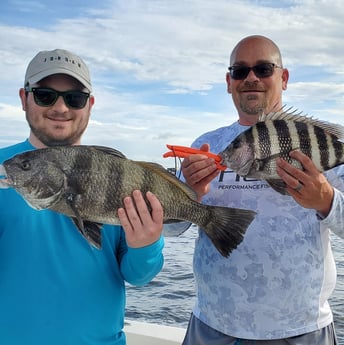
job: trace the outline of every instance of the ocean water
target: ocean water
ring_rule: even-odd
[[[165,247],[164,252],[165,260],[165,264],[163,269],[153,281],[144,287],[134,287],[127,284],[127,301],[126,318],[186,328],[191,311],[195,300],[194,287],[194,280],[192,270],[192,259],[194,247],[194,242],[197,235],[197,227],[193,226],[179,237],[171,237],[165,238]],[[339,239],[336,235],[332,237],[332,245],[337,267],[337,283],[336,288],[330,300],[330,303],[333,311],[336,329],[339,345],[344,345],[344,240]]]

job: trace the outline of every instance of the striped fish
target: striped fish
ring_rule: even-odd
[[[194,191],[157,163],[134,161],[126,158],[122,153],[112,148],[96,146],[62,146],[39,149],[19,154],[5,161],[0,167],[0,188],[13,187],[35,210],[48,209],[70,216],[82,236],[91,244],[97,248],[101,248],[101,232],[102,224],[121,224],[116,210],[123,206],[123,198],[139,188],[145,197],[148,190],[155,194],[163,207],[165,224],[183,220],[199,225],[222,255],[226,257],[241,243],[246,230],[255,217],[256,212],[249,210],[207,205],[197,202],[197,197]]]
[[[233,141],[226,149],[218,154],[222,159],[221,164],[225,165],[241,176],[266,180],[272,188],[285,195],[285,185],[276,172],[276,160],[279,156],[284,159],[297,168],[302,169],[301,165],[298,161],[291,158],[288,154],[294,150],[299,150],[310,157],[320,172],[322,172],[344,163],[344,145],[341,141],[344,137],[344,127],[339,125],[311,118],[295,111],[281,109],[280,111],[268,114],[262,114],[256,124],[236,137]]]

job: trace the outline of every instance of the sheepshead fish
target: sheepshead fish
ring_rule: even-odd
[[[50,209],[71,217],[82,235],[94,246],[101,248],[101,234],[100,229],[103,224],[120,224],[117,214],[117,209],[123,206],[122,199],[131,194],[133,190],[140,189],[144,196],[148,190],[154,193],[161,202],[164,212],[164,223],[171,223],[185,220],[198,225],[203,229],[223,256],[227,257],[240,243],[247,228],[254,218],[256,212],[249,210],[211,206],[198,203],[195,194],[190,188],[161,166],[155,163],[129,160],[119,151],[106,147],[81,145],[77,146],[44,148],[19,154],[4,162],[2,167],[4,178],[0,182],[3,187],[8,185],[14,187],[31,206],[36,209]]]
[[[285,111],[283,109],[277,112],[261,115],[257,123],[237,136],[228,147],[218,154],[222,159],[222,164],[227,166],[241,176],[265,180],[277,191],[282,194],[286,194],[285,185],[276,172],[276,160],[279,156],[297,168],[302,169],[301,165],[298,161],[291,158],[288,154],[294,150],[299,150],[311,158],[319,171],[322,172],[344,163],[344,145],[341,141],[344,137],[344,127],[337,124],[333,124],[306,116],[289,109]]]

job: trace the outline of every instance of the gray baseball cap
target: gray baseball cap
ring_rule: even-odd
[[[89,70],[84,61],[78,56],[66,50],[58,49],[50,51],[41,51],[32,59],[27,68],[25,76],[24,86],[35,84],[44,78],[54,74],[66,74],[76,79],[82,84],[91,92],[92,88]]]

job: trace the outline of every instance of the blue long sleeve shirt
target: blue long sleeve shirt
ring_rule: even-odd
[[[148,283],[163,267],[163,238],[149,246],[135,249],[127,246],[123,229],[119,226],[104,225],[102,229],[102,250],[91,247],[80,234],[70,218],[49,210],[38,211],[31,208],[14,189],[0,189],[0,344],[7,345],[121,345],[125,344],[125,336],[123,332],[125,301],[125,281],[137,286]],[[20,152],[35,149],[26,141],[11,147],[0,149],[0,162]]]

